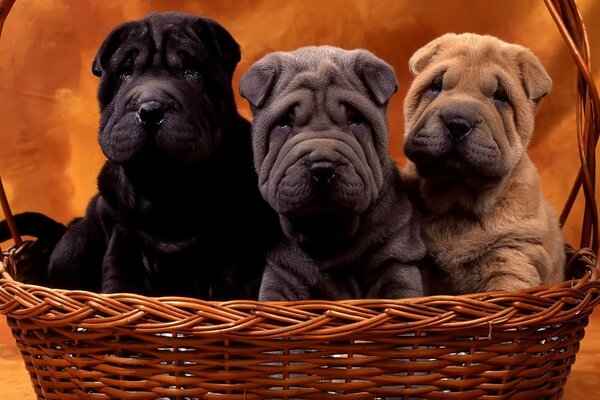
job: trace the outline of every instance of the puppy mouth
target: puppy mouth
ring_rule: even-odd
[[[329,200],[325,197],[317,198],[302,206],[284,213],[287,218],[297,220],[314,217],[316,215],[320,215],[332,217],[332,218],[345,219],[349,218],[355,214],[350,211],[343,209],[337,204]]]
[[[430,181],[456,183],[464,184],[468,186],[480,188],[488,187],[497,184],[501,177],[495,175],[489,174],[477,167],[473,166],[456,150],[452,150],[444,156],[434,158],[426,162],[415,163],[418,172],[421,177]]]
[[[300,240],[300,242],[308,243],[323,242],[330,243],[346,239],[354,234],[357,228],[357,216],[349,215],[332,210],[327,211],[321,210],[313,210],[312,212],[286,217],[294,231]]]
[[[454,149],[443,155],[432,157],[427,159],[422,157],[417,161],[415,163],[419,172],[423,177],[430,178],[437,178],[441,179],[467,172],[473,169],[459,153]]]

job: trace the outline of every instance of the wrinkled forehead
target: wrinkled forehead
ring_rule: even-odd
[[[150,16],[146,19],[148,30],[148,34],[151,38],[155,48],[159,51],[167,50],[174,45],[202,46],[201,40],[199,40],[198,35],[194,30],[193,21],[189,18],[185,16],[167,14],[160,16]]]
[[[508,48],[504,45],[489,41],[483,41],[479,42],[469,42],[463,43],[459,42],[453,46],[449,46],[440,53],[440,59],[459,59],[467,66],[473,66],[475,65],[484,67],[491,64],[505,67],[509,65],[509,61],[507,58],[507,52]]]
[[[138,55],[161,54],[166,54],[174,56],[182,53],[197,54],[207,50],[204,45],[193,28],[192,21],[182,16],[170,15],[151,15],[146,18],[138,21],[131,27],[126,39],[121,47],[121,53],[127,52],[128,49],[135,49],[139,51]]]
[[[438,62],[434,64],[432,75],[444,74],[444,80],[448,79],[455,84],[461,83],[470,86],[493,85],[499,80],[508,84],[517,84],[519,77],[518,68],[510,54],[507,46],[484,41],[473,43],[459,43],[442,50],[438,56]]]
[[[341,58],[325,52],[298,51],[286,54],[283,54],[280,65],[281,70],[280,77],[275,86],[275,92],[282,94],[304,89],[317,93],[325,94],[330,88],[342,88],[361,91],[364,91],[360,80],[350,64],[346,62]]]

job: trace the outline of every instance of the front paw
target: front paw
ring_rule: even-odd
[[[367,298],[376,298],[395,299],[415,297],[419,297],[424,296],[424,291],[423,278],[418,268],[410,266],[400,266],[400,267],[388,269],[385,273],[381,274],[369,290],[367,294]]]
[[[307,292],[306,288],[300,287],[294,287],[283,284],[275,285],[261,286],[258,298],[259,301],[291,301],[308,300]]]
[[[309,289],[299,278],[286,269],[278,267],[268,264],[263,275],[259,292],[258,301],[286,301],[305,300],[309,298]]]
[[[487,284],[482,290],[486,292],[497,291],[517,291],[530,288],[531,287],[539,286],[541,284],[541,280],[538,276],[529,278],[525,280],[518,276],[508,273],[502,274],[492,277],[487,283]]]

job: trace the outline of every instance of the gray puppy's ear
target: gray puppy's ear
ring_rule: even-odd
[[[253,65],[243,76],[240,81],[240,95],[248,100],[253,107],[260,107],[268,97],[274,84],[278,69],[275,66],[270,60],[261,60]]]
[[[519,50],[516,56],[516,61],[518,65],[521,77],[522,84],[529,99],[533,100],[537,105],[541,100],[549,91],[552,85],[552,80],[538,58],[528,49],[519,45]]]
[[[416,76],[422,72],[433,60],[438,53],[444,48],[447,42],[457,37],[457,35],[453,33],[449,33],[438,37],[416,51],[409,60],[409,70],[412,75]]]
[[[368,89],[374,100],[380,105],[384,105],[398,89],[398,82],[393,68],[382,60],[370,53],[362,50],[356,63],[357,72]]]

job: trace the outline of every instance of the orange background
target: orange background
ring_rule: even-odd
[[[6,22],[0,48],[0,173],[4,180],[14,211],[34,210],[43,212],[63,222],[83,213],[86,203],[96,190],[95,177],[104,159],[96,142],[98,115],[95,96],[97,80],[90,72],[91,62],[100,43],[113,26],[123,21],[141,18],[151,11],[175,10],[209,16],[222,23],[241,44],[242,60],[235,75],[235,88],[244,70],[266,53],[273,50],[291,50],[303,45],[330,44],[348,48],[366,48],[395,66],[401,87],[390,103],[390,151],[402,163],[402,99],[411,80],[406,62],[414,51],[435,37],[446,32],[473,32],[491,34],[529,47],[539,56],[554,80],[554,87],[540,109],[530,152],[541,172],[545,194],[557,211],[562,207],[578,166],[574,129],[575,121],[575,67],[549,14],[542,1],[502,0],[468,0],[435,1],[393,0],[383,1],[315,0],[295,1],[261,0],[165,1],[17,0]],[[578,0],[591,37],[592,54],[600,55],[600,1]],[[578,244],[579,213],[564,230],[570,243]],[[245,101],[237,97],[243,115],[249,115]]]
[[[575,67],[560,35],[542,1],[504,0],[353,0],[315,0],[293,1],[269,0],[142,1],[44,0],[17,0],[6,22],[0,44],[0,170],[14,211],[34,210],[43,212],[63,222],[83,213],[87,201],[96,191],[95,177],[104,159],[96,142],[98,115],[95,96],[97,80],[91,73],[91,62],[100,43],[113,26],[126,20],[143,18],[148,12],[174,10],[209,16],[223,24],[238,41],[242,49],[242,60],[235,75],[235,88],[244,71],[267,52],[275,50],[291,50],[304,45],[329,44],[347,48],[366,48],[395,66],[401,87],[390,103],[390,152],[402,164],[402,99],[411,80],[407,66],[408,59],[413,52],[430,40],[446,32],[472,32],[489,34],[530,47],[540,58],[554,80],[554,87],[540,108],[530,154],[540,170],[545,194],[558,213],[564,203],[578,167],[575,134]],[[586,21],[593,55],[600,58],[600,0],[577,0]],[[573,371],[590,371],[573,377],[566,391],[576,400],[575,391],[582,390],[591,395],[590,381],[596,381],[599,362],[582,354]],[[565,229],[567,240],[577,246],[582,210],[576,210]],[[13,370],[10,359],[3,360],[5,351],[13,354],[15,349],[0,347],[0,371]],[[596,356],[600,346],[589,340],[582,345]],[[238,97],[239,109],[249,117],[247,104]],[[9,375],[7,385],[24,384],[19,376],[12,383]],[[595,63],[595,78],[600,81],[599,63]],[[7,395],[0,380],[0,397]]]

